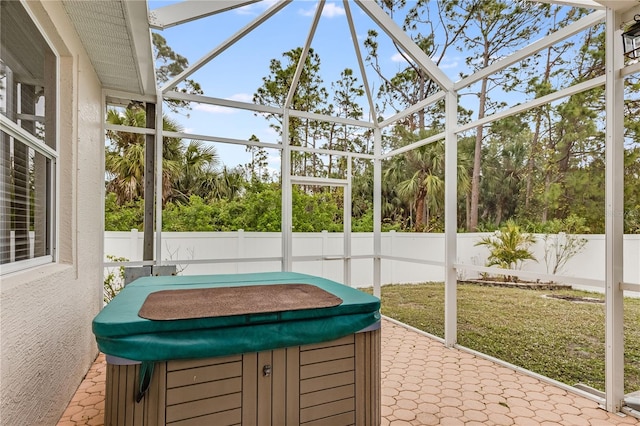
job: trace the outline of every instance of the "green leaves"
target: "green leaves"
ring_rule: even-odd
[[[258,232],[281,232],[281,193],[279,184],[257,182],[247,186],[244,194],[233,199],[225,198],[213,198],[206,200],[197,195],[191,195],[186,203],[167,202],[163,211],[163,230],[177,232],[235,231],[240,229]],[[295,232],[319,232],[325,230],[332,232],[341,232],[343,228],[342,220],[343,214],[343,196],[341,192],[328,192],[308,193],[294,186],[293,195],[293,224]],[[128,231],[132,229],[142,229],[143,206],[141,200],[120,206],[116,201],[116,195],[110,192],[106,197],[105,227],[106,231]],[[354,222],[354,229],[368,232],[372,231],[372,217],[370,212],[357,217]]]
[[[485,246],[491,251],[487,262],[487,266],[497,266],[504,269],[519,269],[524,261],[529,260],[537,261],[529,249],[532,244],[536,242],[535,236],[531,234],[521,231],[519,226],[513,220],[508,220],[505,225],[492,235],[483,238],[474,245],[478,246],[482,245]],[[506,276],[506,280],[513,280],[515,277]]]

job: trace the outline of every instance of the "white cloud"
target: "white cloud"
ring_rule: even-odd
[[[331,18],[333,17],[345,15],[345,11],[343,7],[338,6],[334,3],[326,3],[323,9],[322,14],[323,17]],[[313,9],[300,9],[300,15],[309,17],[314,16],[315,12],[317,9],[317,4]]]
[[[256,15],[264,10],[269,8],[275,4],[279,0],[264,0],[257,3],[250,4],[239,8],[235,9],[236,13],[242,15]]]
[[[278,152],[273,154],[270,154],[266,157],[268,157],[268,163],[273,166],[279,166],[281,163],[281,157]]]
[[[406,59],[400,53],[396,53],[391,57],[391,61],[396,62],[403,62],[407,63]]]
[[[228,98],[229,100],[233,100],[243,102],[252,102],[253,98],[253,95],[245,93],[238,93],[240,94],[235,94]]]
[[[338,6],[334,3],[326,3],[323,9],[322,17],[323,16],[327,17],[329,18],[337,16],[341,16],[345,15],[345,11],[343,7]]]
[[[236,112],[236,109],[215,105],[196,103],[193,109],[200,111],[213,114],[232,114]],[[245,93],[237,93],[226,99],[233,100],[243,102],[252,102],[253,96],[249,94]]]
[[[457,60],[445,61],[442,61],[439,66],[442,69],[451,69],[456,68],[459,66],[459,62]]]
[[[439,68],[442,69],[451,69],[456,68],[459,66],[461,57],[457,56],[451,57],[446,56],[444,57],[433,58],[434,62],[440,60]]]
[[[235,109],[220,106],[216,105],[204,104],[199,104],[199,103],[194,106],[195,110],[213,114],[231,114],[235,113]]]

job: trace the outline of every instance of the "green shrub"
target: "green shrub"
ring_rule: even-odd
[[[489,236],[483,238],[474,245],[478,246],[482,245],[485,246],[491,251],[487,261],[487,266],[497,266],[504,269],[520,269],[525,260],[536,260],[529,248],[536,241],[535,237],[531,234],[521,231],[519,226],[513,221],[509,219],[506,224]],[[516,281],[517,277],[507,275],[504,277],[506,281]]]

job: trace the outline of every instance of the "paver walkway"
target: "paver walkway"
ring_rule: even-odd
[[[599,408],[597,402],[460,350],[447,348],[433,339],[384,319],[382,331],[382,425],[394,426],[461,425],[514,425],[518,426],[539,425],[547,426],[558,425],[592,426],[611,425],[640,425],[640,420],[628,415],[609,413]],[[100,355],[92,366],[60,420],[57,426],[103,425],[106,364],[104,356]]]

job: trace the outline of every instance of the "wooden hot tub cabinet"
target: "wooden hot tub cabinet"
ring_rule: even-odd
[[[98,347],[107,358],[105,421],[106,426],[206,426],[243,425],[247,426],[348,425],[376,426],[380,424],[380,300],[374,296],[324,278],[291,272],[264,273],[140,278],[125,287],[92,321]]]
[[[162,424],[179,426],[230,425],[328,425],[332,426],[349,425],[375,426],[380,424],[380,330],[378,326],[371,330],[355,333],[334,341],[258,352],[194,360],[179,360],[156,363],[150,386],[140,403],[135,402],[140,364],[130,365],[107,364],[105,425],[157,426]]]

